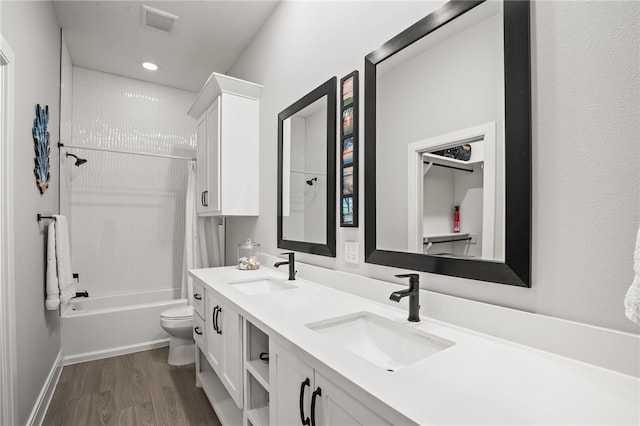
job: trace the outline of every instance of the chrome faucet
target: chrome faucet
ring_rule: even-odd
[[[408,296],[410,297],[409,306],[409,313],[408,320],[412,322],[420,322],[419,311],[420,306],[419,303],[419,275],[414,273],[406,274],[394,275],[398,278],[409,278],[409,289],[393,292],[390,296],[390,300],[398,302],[403,298]]]
[[[288,255],[288,261],[284,262],[278,262],[274,264],[274,267],[278,267],[282,265],[287,265],[289,266],[288,270],[289,274],[288,280],[295,280],[295,276],[297,271],[295,269],[295,253],[293,252],[280,253],[283,255]]]

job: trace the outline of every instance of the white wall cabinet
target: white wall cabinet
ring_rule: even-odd
[[[311,426],[338,425],[344,426],[357,425],[391,425],[365,405],[333,383],[300,358],[295,350],[289,351],[280,345],[271,343],[270,375],[273,379],[271,385],[271,401],[270,424],[277,425],[311,424]]]
[[[224,75],[213,73],[207,81],[187,113],[197,120],[197,135],[198,139],[197,158],[198,162],[197,181],[198,194],[197,205],[197,214],[207,216],[217,215],[230,216],[257,216],[259,211],[259,99],[263,86]]]

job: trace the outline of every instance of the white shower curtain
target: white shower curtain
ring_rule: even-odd
[[[193,292],[192,280],[188,275],[188,270],[191,269],[222,266],[222,252],[219,221],[217,217],[208,217],[198,218],[196,211],[197,194],[196,181],[196,162],[190,161],[188,165],[188,175],[186,199],[184,253],[183,259],[182,296],[191,303]]]

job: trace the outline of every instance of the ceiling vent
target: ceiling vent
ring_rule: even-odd
[[[178,20],[179,16],[154,8],[142,4],[142,27],[148,28],[168,34],[173,34]]]

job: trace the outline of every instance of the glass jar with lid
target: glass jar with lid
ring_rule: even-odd
[[[238,245],[238,269],[243,270],[257,270],[260,266],[260,244],[254,243],[249,237],[245,243]]]

